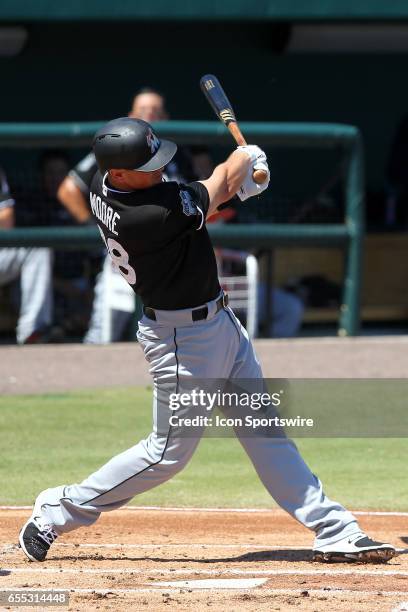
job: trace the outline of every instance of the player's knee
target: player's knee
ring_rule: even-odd
[[[198,443],[195,439],[189,438],[182,438],[172,439],[171,437],[163,436],[152,433],[146,441],[147,449],[149,453],[151,460],[157,464],[161,469],[168,470],[173,474],[181,471],[191,458]]]
[[[179,448],[174,451],[169,453],[168,457],[171,462],[174,463],[176,472],[181,471],[188,463],[193,456],[196,445],[192,446],[184,447]]]

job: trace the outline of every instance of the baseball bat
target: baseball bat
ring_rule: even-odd
[[[210,74],[205,74],[200,80],[200,86],[205,96],[219,119],[226,125],[238,146],[246,146],[247,143],[239,127],[232,107],[221,85],[216,77]],[[255,170],[253,173],[253,179],[255,183],[260,184],[264,183],[267,179],[267,172],[263,170]]]

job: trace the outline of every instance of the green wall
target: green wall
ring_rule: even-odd
[[[149,84],[162,90],[167,96],[171,116],[176,119],[212,119],[212,114],[198,87],[199,78],[205,72],[215,72],[223,82],[241,120],[326,121],[350,123],[360,127],[365,139],[370,187],[381,186],[385,159],[396,123],[408,108],[408,88],[406,76],[407,56],[394,54],[348,55],[281,55],[279,51],[287,33],[287,28],[257,23],[252,25],[203,22],[193,25],[179,23],[85,24],[28,25],[28,45],[17,58],[0,58],[0,67],[3,85],[0,100],[0,121],[58,121],[107,119],[127,113],[132,93],[141,86]]]
[[[154,19],[182,19],[186,20],[203,19],[217,20],[221,19],[250,20],[258,19],[289,20],[336,20],[353,19],[376,20],[408,18],[408,8],[406,0],[256,0],[195,0],[143,0],[80,0],[3,0],[0,4],[0,20],[19,20],[23,19],[35,21],[93,20]]]

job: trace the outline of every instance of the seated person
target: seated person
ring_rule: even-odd
[[[92,272],[95,267],[100,265],[100,257],[99,252],[96,262],[91,249],[70,250],[55,248],[53,258],[54,319],[49,341],[60,342],[68,337],[79,338],[87,328],[93,293],[93,277]],[[17,197],[16,214],[16,225],[21,226],[58,226],[63,227],[76,225],[70,213],[61,205],[57,197],[57,193],[60,186],[70,169],[70,161],[66,151],[58,149],[47,149],[40,154],[36,168],[34,180],[29,183],[30,190],[22,193]]]
[[[45,341],[47,331],[51,323],[52,315],[52,291],[51,284],[52,262],[52,251],[47,248],[0,248],[0,287],[20,278],[21,299],[20,312],[17,325],[16,335],[18,344],[26,344]],[[14,212],[14,200],[10,194],[8,184],[4,173],[0,168],[0,231],[12,229],[15,223]]]
[[[301,327],[304,311],[304,305],[301,299],[296,295],[283,289],[276,287],[272,287],[270,297],[272,318],[268,321],[267,304],[267,283],[261,280],[258,284],[257,302],[258,306],[258,325],[263,335],[267,337],[284,338],[293,337],[297,335]],[[215,248],[215,252],[220,276],[226,275],[243,274],[242,263],[237,264],[233,262],[233,258],[229,257],[230,249]],[[209,222],[228,223],[236,221],[236,209],[231,205],[212,217]]]

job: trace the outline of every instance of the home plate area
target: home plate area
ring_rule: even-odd
[[[30,514],[30,509],[2,508],[0,512],[0,591],[6,594],[16,589],[36,591],[68,590],[70,598],[70,610],[223,610],[287,610],[293,608],[318,611],[330,609],[353,611],[393,610],[401,612],[408,609],[408,556],[404,547],[408,533],[408,517],[403,514],[363,513],[358,516],[362,528],[377,540],[388,541],[399,548],[401,554],[387,564],[371,565],[349,563],[339,564],[312,563],[311,558],[312,535],[280,510],[237,511],[194,509],[163,509],[129,508],[106,514],[91,528],[78,530],[59,538],[52,547],[45,563],[29,563],[17,545],[19,528]]]

